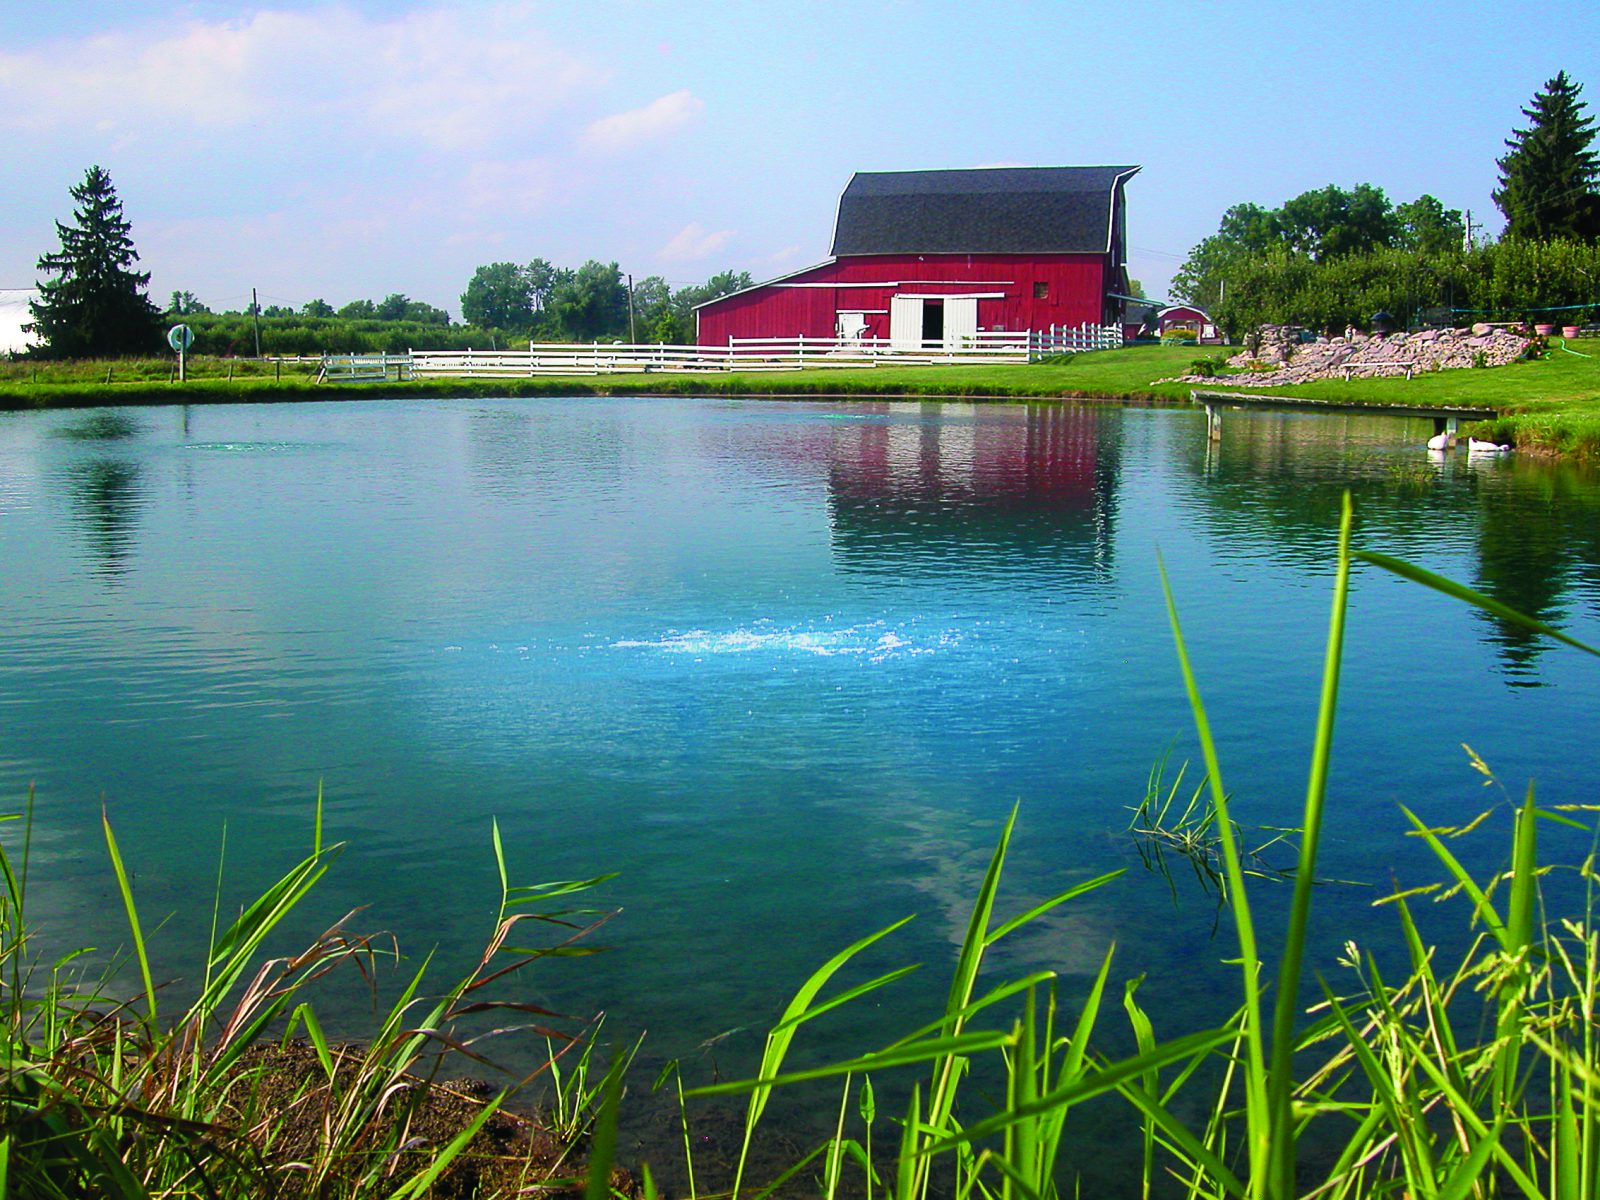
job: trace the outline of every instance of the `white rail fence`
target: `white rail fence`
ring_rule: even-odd
[[[1029,334],[1030,360],[1057,354],[1120,348],[1125,344],[1122,326],[1116,324],[1102,325],[1085,324],[1077,327],[1055,326]]]
[[[383,381],[392,378],[397,381],[413,378],[413,354],[372,353],[368,354],[328,354],[321,357],[317,382],[360,382]]]
[[[727,347],[656,344],[537,343],[524,350],[412,351],[408,354],[324,355],[319,380],[340,381],[477,377],[482,378],[663,373],[796,370],[806,367],[856,368],[995,363],[1025,363],[1046,355],[1122,345],[1119,327],[1087,325],[1076,329],[1054,328],[1047,332],[980,332],[950,343],[866,338],[850,339],[797,337],[761,339],[731,339]]]

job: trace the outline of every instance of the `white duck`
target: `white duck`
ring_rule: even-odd
[[[1427,440],[1427,449],[1431,451],[1444,451],[1454,445],[1455,439],[1454,435],[1448,432],[1441,432]]]
[[[1469,438],[1468,446],[1469,452],[1495,454],[1511,452],[1512,446],[1504,444],[1498,444],[1473,438]]]

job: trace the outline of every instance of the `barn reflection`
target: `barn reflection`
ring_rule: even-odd
[[[892,576],[910,572],[944,574],[955,580],[968,573],[1016,572],[1022,586],[1091,588],[1109,582],[1121,427],[1115,413],[1053,404],[991,406],[942,404],[907,413],[902,405],[866,411],[858,421],[835,431],[828,477],[833,546],[837,562],[847,570]]]

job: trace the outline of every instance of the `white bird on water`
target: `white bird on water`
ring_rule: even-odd
[[[1499,444],[1470,437],[1468,444],[1469,452],[1500,454],[1511,452],[1512,446],[1504,444]]]
[[[1430,438],[1427,442],[1427,449],[1431,451],[1443,451],[1450,448],[1454,443],[1454,435],[1447,432],[1442,432]]]

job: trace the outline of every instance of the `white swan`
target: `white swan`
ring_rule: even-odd
[[[1468,448],[1470,452],[1485,453],[1508,453],[1513,448],[1509,445],[1498,444],[1469,437]]]
[[[1427,449],[1431,451],[1443,451],[1450,448],[1454,443],[1454,435],[1447,432],[1442,432],[1430,438],[1427,442]]]

